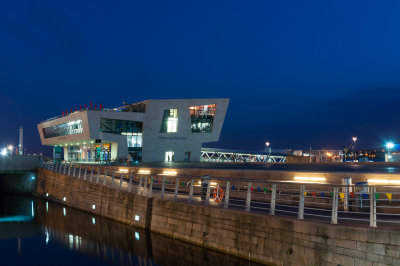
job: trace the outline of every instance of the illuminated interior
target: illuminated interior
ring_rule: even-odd
[[[177,133],[178,123],[178,114],[177,109],[166,109],[168,110],[164,110],[164,113],[160,131],[160,133]]]
[[[212,131],[215,113],[216,111],[216,104],[209,104],[211,105],[193,106],[189,107],[191,119],[191,127],[192,133],[211,133]]]

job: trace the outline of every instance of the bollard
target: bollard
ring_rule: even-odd
[[[81,177],[81,173],[82,167],[80,164],[79,168],[78,179],[82,178]]]
[[[370,187],[370,223],[370,227],[377,227],[376,208],[376,187]]]
[[[84,175],[84,179],[86,182],[87,174],[87,166],[85,166]]]
[[[93,173],[94,169],[95,168],[91,167],[90,180],[91,183],[93,180]]]
[[[251,192],[252,182],[248,182],[247,194],[246,199],[246,204],[245,211],[248,212],[250,211],[251,197]]]
[[[66,173],[66,164],[64,164],[63,171],[64,176]]]
[[[138,184],[137,194],[140,195],[141,194],[141,190],[143,181],[143,177],[141,176],[140,175],[139,186]]]
[[[226,189],[225,198],[224,208],[228,208],[229,207],[229,203],[230,189],[230,181],[227,181],[226,185]]]
[[[339,188],[338,187],[334,187],[332,203],[332,211],[331,224],[337,224],[338,214],[338,192]]]
[[[305,187],[303,184],[300,189],[299,206],[298,215],[298,219],[302,220],[303,218],[304,220],[304,202],[305,194],[304,196],[305,191]]]
[[[162,180],[161,195],[161,199],[165,198],[164,197],[165,185],[165,178],[164,176]]]
[[[174,201],[176,201],[178,196],[179,182],[179,178],[176,178],[176,183],[174,195]]]
[[[271,199],[270,206],[270,213],[268,214],[272,215],[275,215],[276,199],[276,184],[273,184],[272,187]]]
[[[149,190],[149,194],[148,197],[151,198],[152,197],[152,193],[153,181],[153,177],[151,177],[150,180]]]
[[[128,191],[131,192],[132,183],[133,175],[132,177],[132,173],[131,171],[129,178],[129,180]]]
[[[194,183],[194,179],[192,179],[190,183],[190,187],[189,198],[188,202],[191,203],[192,203],[193,193]]]
[[[107,173],[107,169],[105,169],[104,172],[103,185],[106,185]]]
[[[111,187],[115,187],[114,186],[115,175],[116,171],[114,171],[112,177],[112,182]]]

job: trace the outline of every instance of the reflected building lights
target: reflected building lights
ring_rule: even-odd
[[[48,245],[50,236],[48,231],[46,227],[45,232],[46,238],[45,242],[47,246]]]

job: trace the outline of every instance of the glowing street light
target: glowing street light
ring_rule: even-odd
[[[392,149],[394,147],[394,143],[392,142],[388,142],[387,144],[386,142],[386,146],[388,149]]]
[[[356,145],[357,137],[352,137],[353,143],[353,162],[355,162],[355,155]]]
[[[1,152],[2,157],[3,156],[6,156],[7,154],[7,148],[3,148]]]
[[[267,163],[269,161],[270,149],[269,150],[270,142],[267,141],[265,144],[267,147],[268,156],[267,159]]]
[[[388,157],[387,161],[391,161],[392,157],[391,153],[391,149],[394,148],[394,143],[392,142],[387,142],[385,145],[387,149],[387,159]]]
[[[11,145],[10,144],[7,148],[11,151],[13,150],[13,146]]]

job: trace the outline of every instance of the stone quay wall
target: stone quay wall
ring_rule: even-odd
[[[333,225],[307,220],[299,220],[274,216],[270,216],[208,206],[197,205],[145,197],[60,174],[39,168],[36,195],[126,224],[145,229],[212,249],[261,263],[281,265],[400,265],[400,230],[396,228],[375,228],[339,225]]]

